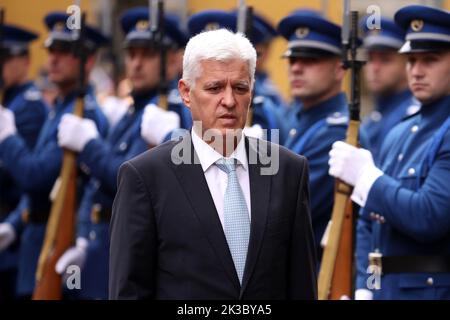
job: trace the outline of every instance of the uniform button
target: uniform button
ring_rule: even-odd
[[[373,219],[375,219],[375,215],[376,216],[374,212],[371,212],[370,214],[370,218]]]
[[[427,284],[427,285],[431,286],[435,283],[434,282],[433,278],[429,277],[426,282]]]
[[[377,122],[381,121],[382,117],[381,113],[377,111],[373,111],[370,115],[370,117],[373,121]]]
[[[289,133],[290,136],[295,136],[295,135],[297,132],[298,131],[294,128],[292,128]]]
[[[375,214],[375,220],[378,220],[376,221],[380,220],[380,215],[379,214]]]
[[[80,166],[81,169],[85,174],[90,175],[90,170],[88,166],[84,163],[81,163]]]
[[[127,144],[126,142],[122,142],[119,146],[119,149],[122,151],[126,150],[128,145]]]
[[[414,168],[409,168],[408,171],[408,175],[412,176],[413,175],[414,175],[416,171],[415,170]]]
[[[91,231],[89,234],[89,237],[91,241],[94,241],[96,238],[96,233],[95,231]]]
[[[411,132],[414,133],[418,131],[419,129],[420,128],[416,125],[415,125],[411,128]]]
[[[403,154],[399,154],[398,157],[398,162],[401,162],[403,158]]]
[[[384,216],[380,216],[380,220],[379,218],[380,223],[383,223],[381,224],[385,223],[385,219]]]

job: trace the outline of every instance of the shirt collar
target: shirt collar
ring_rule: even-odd
[[[201,165],[204,172],[206,172],[209,168],[212,165],[222,158],[224,157],[215,150],[198,136],[196,132],[191,128],[192,143],[199,159]],[[248,169],[248,165],[247,156],[245,148],[245,138],[243,134],[236,148],[230,156],[229,158],[237,159],[239,165],[242,165],[245,171]]]

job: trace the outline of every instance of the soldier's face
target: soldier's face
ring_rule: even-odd
[[[450,94],[450,51],[444,52],[411,53],[407,55],[407,67],[406,67],[409,86],[415,97],[422,103],[427,104],[432,102],[446,95]]]
[[[71,84],[76,83],[79,77],[79,71],[80,63],[79,59],[74,56],[70,51],[53,49],[50,48],[48,51],[48,72],[49,80],[59,86],[63,86]]]
[[[249,74],[248,64],[244,61],[240,60],[230,60],[226,62],[222,62],[211,60],[205,60],[200,62],[201,70],[195,81],[195,86],[191,89],[184,80],[180,80],[179,84],[179,88],[184,104],[190,108],[192,115],[193,121],[201,121],[202,125],[203,133],[208,129],[213,129],[225,136],[226,130],[242,129],[245,125],[249,106],[251,99],[251,80]]]
[[[407,86],[405,67],[406,62],[404,57],[393,50],[391,51],[369,51],[368,56],[368,60],[364,68],[365,77],[369,90],[376,95],[389,95],[401,90]]]
[[[5,87],[7,88],[19,84],[26,79],[28,71],[29,63],[29,58],[25,54],[20,56],[11,56],[5,59],[3,64],[2,75]]]
[[[126,73],[132,85],[134,91],[139,92],[155,88],[157,86],[159,79],[160,57],[158,52],[150,48],[131,47],[127,50],[125,59]]]
[[[342,68],[342,65],[339,58],[335,57],[317,58],[296,57],[296,58],[289,58],[289,79],[292,96],[302,99],[304,102],[308,100],[316,100],[339,87],[340,88],[341,81],[345,73]]]

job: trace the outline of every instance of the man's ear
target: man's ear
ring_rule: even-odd
[[[184,104],[189,108],[190,108],[190,88],[185,80],[181,79],[180,79],[178,83],[178,87],[181,98]]]
[[[340,81],[344,81],[343,80],[346,74],[346,68],[345,70],[344,65],[342,62],[340,58],[339,58],[336,60],[335,69],[336,80]]]
[[[87,58],[85,67],[85,71],[87,75],[92,71],[95,65],[96,59],[96,55],[94,54],[90,54],[92,55],[88,55]]]

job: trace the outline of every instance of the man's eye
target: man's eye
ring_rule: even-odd
[[[206,90],[209,92],[217,92],[221,89],[220,88],[219,86],[215,86],[211,87],[208,87]]]
[[[249,89],[248,88],[247,86],[238,86],[234,89],[239,93],[247,93]]]

